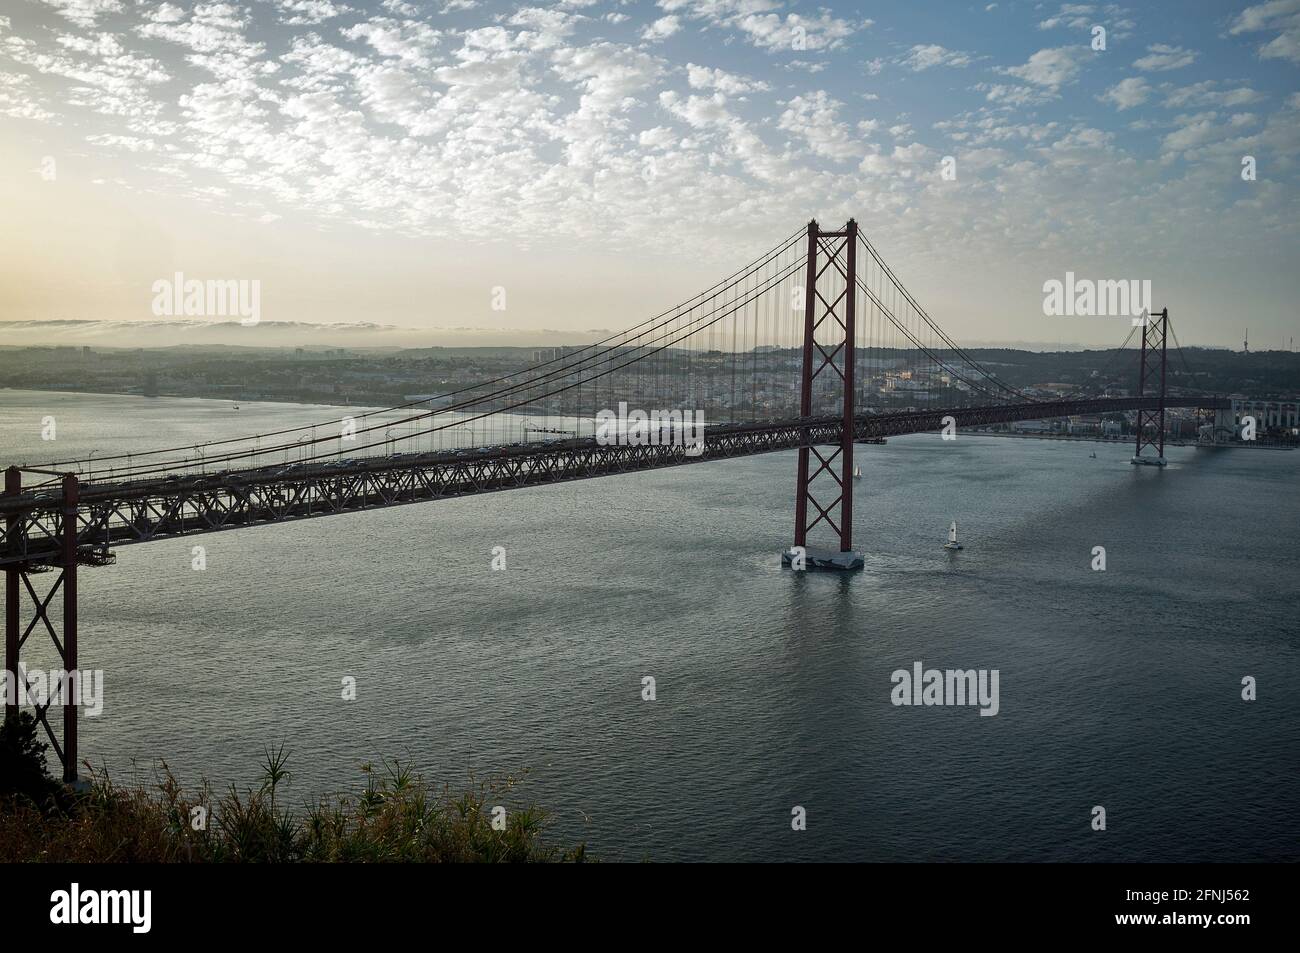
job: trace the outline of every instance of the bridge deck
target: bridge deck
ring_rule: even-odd
[[[77,512],[79,560],[93,564],[117,546],[399,505],[791,449],[803,445],[839,445],[843,420],[837,416],[709,426],[701,452],[691,455],[681,446],[607,446],[590,437],[475,450],[401,454],[308,464],[225,471],[218,474],[190,473],[174,477],[128,482],[89,482],[82,485]],[[854,439],[864,441],[941,429],[944,417],[953,416],[958,427],[976,427],[1013,421],[1156,408],[1157,398],[1098,398],[862,415],[856,418]],[[0,498],[0,564],[56,565],[60,558],[64,505],[59,491],[38,491]],[[1216,409],[1227,402],[1209,398],[1166,398],[1165,406]]]

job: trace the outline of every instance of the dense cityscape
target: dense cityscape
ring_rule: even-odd
[[[155,349],[53,346],[49,347],[0,347],[0,387],[74,392],[387,407],[417,401],[436,408],[488,381],[583,354],[583,348],[435,347],[421,349],[172,347]],[[798,349],[765,346],[747,352],[685,351],[666,357],[654,371],[612,375],[602,392],[611,406],[623,399],[634,406],[652,406],[666,382],[719,421],[794,416],[798,398],[791,381],[802,357]],[[1296,443],[1300,416],[1300,354],[1290,351],[1245,352],[1187,347],[1169,367],[1168,394],[1215,392],[1233,400],[1233,418],[1251,415],[1257,420],[1259,445]],[[1137,393],[1134,354],[1113,350],[1038,352],[1024,350],[971,348],[962,357],[995,370],[1003,381],[1031,396],[1046,399],[1073,394],[1122,398]],[[862,350],[857,357],[860,406],[877,411],[979,403],[981,397],[963,381],[979,375],[954,358],[947,373],[919,361],[914,351],[878,348]],[[1120,439],[1131,434],[1131,413],[1017,422],[997,430]],[[1189,411],[1170,409],[1166,431],[1173,441],[1196,441],[1205,422]],[[522,412],[566,413],[564,399]],[[838,395],[833,385],[814,397],[831,408]],[[748,383],[737,386],[738,370]]]

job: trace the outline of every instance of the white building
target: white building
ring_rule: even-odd
[[[1232,411],[1237,423],[1240,424],[1244,416],[1254,416],[1257,429],[1283,428],[1290,429],[1300,427],[1300,403],[1293,401],[1266,401],[1239,399],[1233,399],[1232,404]]]

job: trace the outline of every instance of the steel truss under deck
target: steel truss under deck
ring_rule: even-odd
[[[194,474],[179,478],[122,484],[81,484],[78,501],[69,508],[61,494],[27,494],[12,489],[0,499],[0,565],[58,565],[65,556],[65,510],[72,510],[78,563],[104,562],[112,549],[125,545],[420,502],[780,451],[807,445],[843,447],[844,422],[839,415],[709,427],[702,451],[691,457],[682,446],[602,446],[593,437],[448,461],[417,453],[341,467],[307,468],[276,476],[241,470],[222,477]],[[940,430],[949,415],[964,429],[1022,420],[1158,408],[1158,397],[1153,397],[1085,399],[855,416],[853,441],[864,444],[885,437]],[[1164,406],[1215,408],[1227,405],[1221,400],[1202,398],[1164,399]]]

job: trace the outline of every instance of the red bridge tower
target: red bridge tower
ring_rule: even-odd
[[[843,422],[840,444],[823,449],[813,445],[810,430],[806,427],[798,455],[795,538],[793,547],[782,554],[783,564],[797,569],[814,568],[853,570],[863,568],[863,558],[852,549],[852,509],[855,400],[856,260],[858,233],[856,222],[851,218],[841,231],[822,231],[815,220],[809,223],[804,310],[805,314],[800,409],[800,417],[811,418],[814,410],[814,382],[825,377],[833,390],[841,387]],[[838,539],[837,550],[807,546],[808,532],[823,522]],[[815,481],[825,503],[812,494]]]

